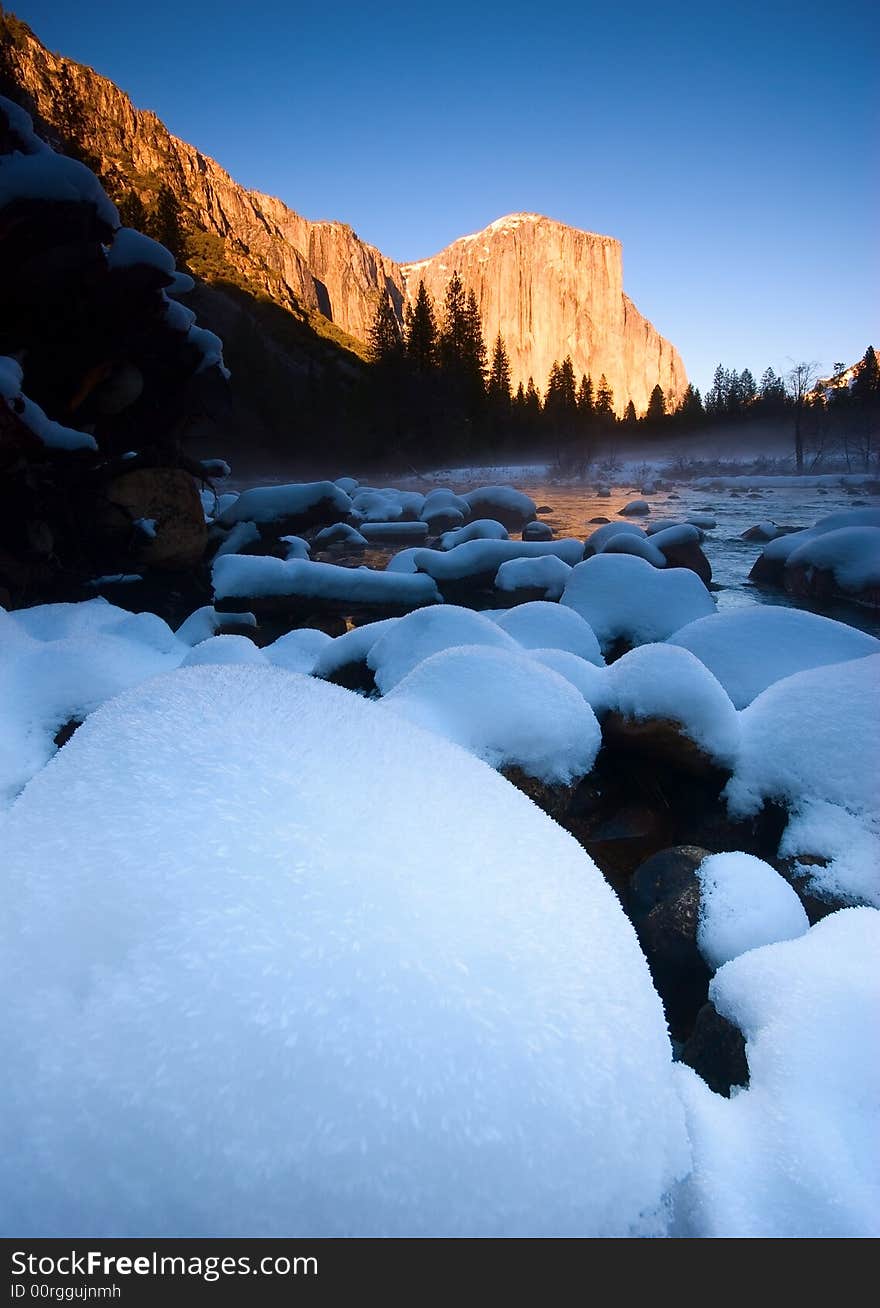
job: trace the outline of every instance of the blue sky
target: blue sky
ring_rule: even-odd
[[[880,194],[878,8],[875,3],[651,4],[458,4],[241,3],[157,0],[147,10],[124,3],[21,2],[9,5],[48,46],[96,68],[161,117],[171,130],[215,158],[241,183],[278,195],[305,217],[341,219],[394,259],[415,260],[513,210],[536,211],[623,241],[626,292],[679,349],[693,380],[705,390],[717,362],[759,373],[768,362],[781,372],[795,360],[854,361],[870,342],[878,344]]]

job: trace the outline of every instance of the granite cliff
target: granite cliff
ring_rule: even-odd
[[[439,308],[453,270],[476,295],[488,348],[500,330],[508,349],[514,386],[530,376],[543,389],[553,361],[571,355],[576,374],[606,375],[620,413],[631,398],[641,414],[657,382],[669,400],[680,399],[688,382],[678,351],[642,316],[622,290],[622,250],[619,241],[578,230],[536,214],[515,214],[498,220],[478,234],[459,238],[437,256],[402,266],[361,240],[345,223],[307,220],[278,199],[240,186],[218,163],[170,133],[154,112],[136,109],[125,93],[93,70],[48,51],[23,23],[5,16],[1,27],[8,59],[36,114],[51,128],[73,112],[80,144],[95,158],[108,190],[119,195],[134,189],[147,204],[163,182],[176,194],[194,237],[190,265],[206,282],[232,281],[298,316],[331,342],[362,355],[379,294],[389,298],[400,316],[423,278]]]

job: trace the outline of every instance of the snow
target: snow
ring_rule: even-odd
[[[463,543],[475,540],[509,540],[509,534],[507,530],[501,523],[491,519],[477,519],[462,527],[443,533],[439,538],[437,543],[440,549],[448,551]]]
[[[26,427],[48,448],[71,450],[83,449],[96,450],[97,444],[92,435],[63,426],[50,419],[39,406],[22,394],[23,371],[17,360],[8,356],[0,356],[0,396]]]
[[[659,570],[641,558],[601,553],[574,567],[560,602],[579,613],[593,629],[604,651],[620,638],[634,645],[662,641],[688,623],[715,611],[714,600],[698,577],[688,569],[674,568]]]
[[[529,649],[530,656],[536,661],[558,673],[576,687],[598,718],[613,707],[613,698],[605,668],[561,648]]]
[[[688,1150],[663,1014],[636,939],[613,893],[581,847],[513,787],[460,750],[341,689],[268,667],[212,667],[175,672],[121,697],[95,714],[19,800],[3,829],[6,905],[0,930],[5,1070],[0,1095],[5,1233],[25,1238],[76,1233],[91,1237],[623,1236],[664,1231],[663,1197],[688,1169]],[[340,802],[340,769],[357,780]]]
[[[482,645],[511,650],[516,650],[516,642],[495,623],[471,610],[452,605],[442,605],[413,612],[402,618],[373,644],[365,660],[373,672],[378,689],[385,694],[406,677],[413,668],[433,654],[453,647]]]
[[[599,666],[603,666],[603,660],[595,634],[582,617],[571,609],[547,601],[533,601],[493,615],[493,620],[523,647],[529,649],[555,649],[567,651]]]
[[[819,521],[811,528],[787,534],[768,542],[763,550],[762,557],[770,561],[786,561],[795,550],[825,534],[852,527],[867,527],[880,528],[880,509],[864,508],[841,511],[830,515]]]
[[[249,638],[239,635],[221,635],[213,636],[195,645],[187,654],[181,664],[182,668],[209,664],[263,664],[267,661],[262,653]]]
[[[340,602],[389,604],[414,607],[439,602],[441,597],[432,579],[427,576],[380,572],[367,568],[351,568],[299,559],[283,560],[272,557],[226,555],[216,560],[213,567],[213,576],[215,600],[242,597],[290,596]]]
[[[364,522],[361,526],[361,535],[367,542],[374,541],[388,541],[393,542],[411,540],[426,541],[428,534],[428,527],[426,523],[419,521],[397,521],[393,522]]]
[[[187,307],[166,296],[164,318],[169,327],[186,335],[196,320],[196,314]]]
[[[360,484],[357,479],[345,476],[335,480],[335,484],[344,492],[350,496],[356,491]]]
[[[876,742],[880,733],[880,653],[863,658],[800,672],[774,683],[740,713],[742,745],[736,771],[726,790],[731,811],[738,816],[757,812],[765,799],[779,799],[794,807],[812,798],[835,804],[856,815],[876,815],[880,806],[876,777]]]
[[[699,544],[702,538],[702,532],[697,526],[689,523],[681,523],[666,527],[660,531],[651,534],[650,543],[663,552],[665,548],[693,544]]]
[[[629,502],[622,508],[618,512],[623,515],[630,516],[640,516],[649,514],[651,511],[650,505],[643,499],[637,499]]]
[[[645,536],[637,536],[626,533],[616,533],[603,544],[600,552],[604,554],[624,554],[643,558],[655,568],[665,568],[667,564],[666,557],[656,543]]]
[[[495,587],[502,592],[513,592],[524,589],[537,589],[543,591],[546,599],[555,601],[560,598],[571,570],[571,566],[554,556],[547,556],[543,558],[529,559],[511,559],[501,564],[495,578]]]
[[[463,747],[495,768],[515,765],[528,775],[546,783],[566,785],[590,772],[602,741],[596,716],[575,686],[548,667],[513,648],[460,645],[441,651],[420,662],[379,701],[382,708]]]
[[[668,638],[668,643],[689,649],[720,681],[738,709],[744,708],[770,685],[800,671],[880,653],[880,640],[849,626],[807,611],[767,605],[757,605],[709,615],[685,626]]]
[[[119,224],[118,214],[94,174],[78,160],[48,150],[30,154],[15,153],[0,155],[0,210],[20,199],[32,199],[86,204],[94,208],[100,220],[115,229]]]
[[[19,138],[21,145],[21,153],[29,155],[42,153],[46,153],[49,149],[48,145],[37,137],[33,130],[33,125],[29,114],[16,103],[0,95],[0,110],[6,117],[10,130]]]
[[[119,227],[107,252],[107,263],[111,270],[125,269],[134,266],[146,266],[151,267],[169,276],[175,274],[175,258],[163,245],[135,229]],[[181,306],[175,306],[185,313],[190,313]],[[190,319],[194,322],[194,314]]]
[[[151,538],[156,538],[157,519],[142,517],[134,520],[134,525],[145,535]]]
[[[336,523],[319,531],[314,537],[313,544],[318,549],[325,549],[332,546],[341,546],[349,548],[366,548],[368,542],[367,537],[355,528],[344,523]],[[299,557],[308,557],[308,552],[304,555]],[[297,556],[289,554],[288,558]]]
[[[247,545],[258,544],[261,540],[259,529],[255,523],[243,521],[235,524],[228,533],[216,552],[215,558],[228,554],[236,554]]]
[[[417,572],[417,560],[423,552],[423,547],[409,547],[399,551],[390,558],[386,565],[386,571],[413,575]]]
[[[683,733],[722,766],[732,766],[736,760],[739,742],[739,720],[732,702],[720,684],[695,656],[686,650],[665,644],[646,644],[632,650],[612,664],[608,671],[609,692],[616,708],[624,717],[637,720],[652,719],[670,720],[680,725]]]
[[[263,653],[268,661],[274,665],[296,673],[311,674],[320,656],[327,652],[334,642],[332,638],[320,629],[304,628],[291,631],[263,649]]]
[[[834,912],[801,937],[744,953],[721,968],[711,983],[710,996],[717,1009],[746,1034],[750,1087],[727,1099],[712,1093],[691,1069],[679,1064],[676,1069],[694,1153],[694,1172],[679,1192],[678,1233],[685,1236],[789,1238],[846,1238],[880,1236],[880,1177],[877,1142],[880,1137],[880,1111],[875,1091],[880,1071],[876,1034],[880,997],[880,913],[864,908]]]
[[[439,581],[462,580],[469,577],[497,573],[498,568],[508,559],[556,556],[571,566],[581,561],[583,554],[583,543],[570,537],[548,542],[528,542],[505,540],[474,540],[456,546],[447,552],[428,549],[418,550],[412,559],[419,572],[425,573]]]
[[[607,543],[619,536],[630,536],[641,540],[646,538],[644,530],[635,523],[624,522],[620,523],[610,522],[596,528],[586,540],[586,550],[598,553],[602,552]]]
[[[248,626],[257,627],[255,615],[248,613],[228,613],[218,614],[212,606],[208,604],[191,613],[176,631],[176,639],[187,646],[192,647],[217,634],[221,626],[228,625]]]
[[[286,547],[285,561],[294,559],[309,560],[311,552],[311,547],[308,542],[301,537],[296,535],[284,535],[279,538],[281,543]]]
[[[312,675],[321,678],[329,678],[348,664],[365,662],[370,651],[383,634],[391,630],[401,619],[389,618],[353,628],[342,635],[331,640],[331,644],[320,653],[312,669]]]
[[[797,938],[809,930],[809,921],[799,898],[787,881],[766,862],[750,854],[736,852],[715,854],[705,859],[695,871],[701,887],[697,943],[702,957],[712,971],[749,950],[779,941]]]
[[[224,378],[229,380],[231,376],[230,370],[224,365],[222,341],[215,334],[204,328],[192,324],[187,334],[187,342],[196,348],[201,356],[201,362],[196,370],[197,373],[216,366]]]
[[[258,523],[268,523],[307,513],[326,501],[331,510],[343,518],[351,511],[351,501],[346,493],[329,480],[310,483],[255,487],[245,490],[232,503],[225,507],[218,520],[225,526],[231,526],[240,521],[246,520]]]
[[[524,493],[509,486],[484,486],[465,493],[462,497],[468,504],[472,513],[494,512],[498,518],[517,519],[523,524],[534,519],[536,515],[536,506],[533,500]]]
[[[717,521],[712,515],[701,515],[697,514],[691,516],[686,519],[686,523],[694,526],[702,531],[711,530],[717,527]]]
[[[757,813],[766,799],[784,802],[792,815],[779,847],[783,856],[816,855],[832,860],[826,868],[805,857],[811,885],[819,896],[880,905],[880,798],[876,782],[876,741],[880,732],[880,653],[868,657],[800,672],[770,686],[740,713],[741,747],[736,769],[724,792],[733,817]]]
[[[0,807],[5,806],[55,752],[54,736],[69,720],[80,720],[116,693],[160,672],[176,667],[188,651],[159,617],[148,613],[134,615],[97,598],[77,604],[51,604],[7,613],[0,609]]]
[[[524,525],[522,532],[522,538],[525,540],[549,540],[553,538],[553,531],[549,524],[538,520],[535,520]]]
[[[838,588],[843,591],[855,593],[870,588],[880,587],[880,527],[868,526],[853,526],[828,532],[800,544],[788,556],[786,567],[791,568],[803,566],[830,571]]]
[[[440,487],[432,490],[426,495],[420,516],[425,522],[442,512],[447,513],[456,512],[461,513],[463,518],[469,517],[470,509],[468,502],[463,498],[447,488]]]
[[[420,492],[403,491],[393,488],[383,488],[359,487],[352,496],[351,516],[359,522],[387,523],[397,521],[404,517],[418,518],[423,509],[425,498]]]

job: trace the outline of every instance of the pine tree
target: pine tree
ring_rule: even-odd
[[[381,366],[400,363],[403,355],[403,344],[399,322],[387,296],[380,295],[369,334],[369,354],[371,363]]]
[[[705,410],[708,415],[715,416],[720,416],[726,413],[728,408],[729,388],[728,374],[723,365],[719,363],[714,374],[712,386],[707,394],[705,404]]]
[[[666,415],[666,403],[664,393],[658,382],[653,389],[649,401],[646,417],[647,423],[658,423],[662,422]]]
[[[178,263],[184,263],[186,252],[186,240],[183,224],[181,207],[176,196],[166,184],[162,184],[157,195],[156,205],[149,216],[149,229],[148,234],[168,249]]]
[[[880,394],[880,369],[874,348],[869,345],[858,367],[851,389],[853,398],[863,403],[876,403]]]
[[[419,374],[426,374],[432,371],[438,362],[437,324],[432,303],[423,281],[420,281],[414,307],[408,313],[406,336],[406,355],[415,372]]]
[[[594,415],[594,402],[592,381],[589,375],[583,374],[577,396],[577,405],[579,413],[584,421],[588,423]]]
[[[525,395],[526,406],[529,413],[535,417],[539,416],[542,410],[542,403],[540,394],[535,386],[532,376],[528,377]]]
[[[494,346],[488,380],[488,394],[491,402],[498,409],[503,410],[509,407],[511,400],[511,377],[509,360],[502,336],[499,330]]]
[[[749,369],[745,369],[740,373],[739,384],[739,388],[740,402],[746,409],[753,404],[757,396],[757,387],[753,376]]]
[[[701,396],[699,390],[690,383],[676,411],[676,417],[680,419],[684,425],[693,425],[699,422],[705,415]]]
[[[439,335],[439,356],[441,364],[447,371],[455,371],[460,368],[466,352],[467,324],[467,302],[464,288],[458,273],[454,272],[446,288],[441,329]]]
[[[148,217],[146,208],[136,191],[127,191],[117,206],[120,221],[123,226],[131,228],[144,233],[148,225]]]
[[[485,386],[486,362],[486,348],[483,336],[478,304],[473,290],[467,293],[465,308],[465,350],[463,362],[468,377],[475,388],[482,392]]]
[[[595,412],[597,417],[604,422],[614,419],[613,392],[609,386],[604,372],[600,377],[595,403]]]
[[[626,407],[623,420],[624,426],[633,427],[637,424],[637,417],[633,401],[630,399]]]

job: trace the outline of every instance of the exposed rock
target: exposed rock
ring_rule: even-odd
[[[525,541],[543,541],[553,539],[553,532],[551,527],[546,523],[535,520],[526,524],[522,530],[522,539]]]
[[[749,1071],[743,1034],[735,1025],[718,1013],[711,1001],[699,1009],[693,1031],[680,1054],[680,1061],[691,1067],[715,1093],[729,1097],[732,1087],[746,1087],[749,1082]]]
[[[171,468],[143,468],[116,478],[107,487],[104,520],[108,529],[140,564],[165,570],[182,571],[198,565],[204,554],[207,542],[207,530],[201,503],[194,481],[187,471]],[[151,533],[135,530],[139,521],[153,524]]]
[[[669,566],[687,568],[694,572],[704,583],[708,587],[712,580],[712,574],[711,565],[698,542],[685,542],[678,544],[662,544],[658,546],[664,555]]]
[[[852,900],[815,893],[812,881],[812,871],[827,867],[829,860],[823,856],[808,852],[776,861],[777,869],[796,892],[812,925],[835,911],[852,906]]]
[[[479,306],[484,338],[492,342],[500,331],[510,359],[513,386],[547,378],[554,360],[570,352],[576,375],[591,374],[595,383],[603,373],[614,394],[615,409],[621,414],[631,398],[638,412],[646,412],[652,388],[659,383],[668,401],[678,402],[687,387],[686,371],[678,353],[639,312],[623,292],[622,247],[616,239],[575,229],[538,214],[516,213],[497,220],[481,232],[461,238],[431,258],[401,267],[408,299],[413,302],[421,279],[437,303],[442,303],[449,277],[456,270],[467,290],[473,290]]]
[[[629,911],[664,1005],[673,1036],[681,1041],[690,1035],[698,1012],[706,1002],[711,974],[698,949],[697,940],[700,900],[700,884],[695,871],[710,852],[695,846],[677,846],[659,852],[645,862],[633,876],[629,892]]]
[[[681,724],[671,719],[651,718],[633,719],[615,710],[606,715],[602,723],[603,739],[608,747],[618,751],[637,754],[671,764],[677,769],[703,778],[717,772],[720,782],[726,775],[716,762],[696,743],[686,735]]]
[[[509,765],[498,769],[504,777],[520,790],[540,808],[555,820],[560,821],[566,813],[571,800],[573,786],[550,785],[526,773],[517,765]]]

